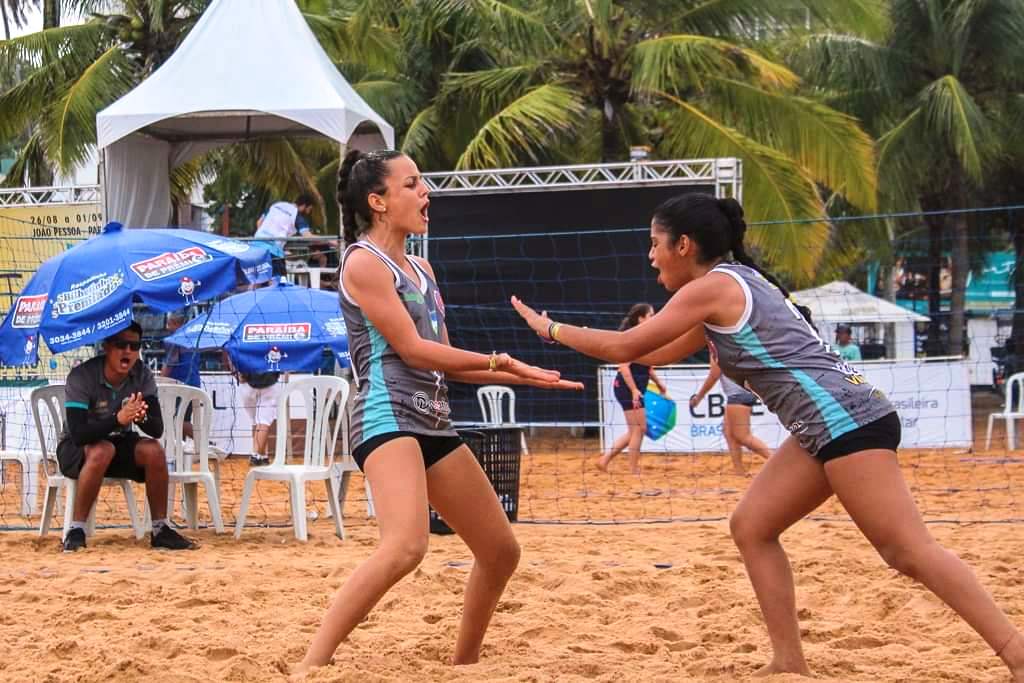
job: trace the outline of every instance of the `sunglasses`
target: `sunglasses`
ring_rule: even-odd
[[[142,346],[142,341],[134,341],[119,339],[115,339],[110,342],[112,346],[120,350],[124,350],[129,348],[133,351],[139,351]]]

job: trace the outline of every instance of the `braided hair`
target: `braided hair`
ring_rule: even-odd
[[[789,290],[771,273],[757,264],[747,252],[744,240],[747,227],[742,206],[735,198],[729,197],[720,199],[706,193],[687,193],[668,199],[657,207],[654,213],[654,222],[671,234],[675,243],[685,234],[695,241],[699,248],[698,262],[703,264],[722,259],[730,252],[735,261],[756,271],[777,288],[787,300],[792,300]],[[807,307],[793,303],[801,315],[810,323],[812,314]]]

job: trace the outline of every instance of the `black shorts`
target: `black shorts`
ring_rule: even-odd
[[[365,463],[369,456],[380,446],[389,441],[403,437],[411,437],[416,439],[420,446],[425,468],[428,469],[462,445],[464,441],[458,436],[433,436],[418,434],[407,431],[397,431],[378,435],[365,441],[355,448],[353,452],[353,457],[361,471],[365,471]]]
[[[135,463],[135,450],[138,443],[143,437],[136,433],[132,432],[126,434],[109,436],[105,439],[114,445],[115,454],[103,476],[113,478],[126,478],[140,483],[145,482],[145,469]],[[72,439],[68,438],[61,441],[57,447],[57,457],[60,470],[64,476],[73,479],[78,479],[85,457],[85,447],[77,446]]]
[[[897,412],[893,411],[885,416],[842,435],[827,444],[819,450],[815,457],[824,463],[834,459],[865,450],[878,449],[897,451],[901,439],[901,422]]]
[[[624,383],[620,386],[615,386],[613,389],[614,396],[624,411],[629,411],[644,407],[644,396],[642,392],[638,403],[635,407],[633,403],[632,393]]]
[[[736,395],[727,395],[726,397],[727,405],[751,407],[757,405],[758,399],[752,394],[740,394]]]
[[[271,261],[272,269],[272,275],[277,276],[285,276],[287,273],[286,259],[283,257],[272,257]]]

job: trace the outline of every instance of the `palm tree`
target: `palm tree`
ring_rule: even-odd
[[[884,208],[921,208],[946,210],[969,207],[973,194],[989,182],[1009,159],[1022,159],[1016,125],[1024,121],[1024,77],[1016,67],[1024,61],[1024,5],[1017,0],[964,1],[960,0],[890,0],[891,31],[879,42],[837,34],[809,35],[793,54],[794,67],[825,93],[834,106],[858,117],[878,138],[879,181]],[[970,269],[969,250],[971,230],[965,214],[956,214],[930,227],[933,237],[945,230],[951,234],[953,281],[950,308],[950,352],[959,354],[964,347],[966,278]]]
[[[352,24],[376,22],[381,36],[399,36],[403,60],[390,76],[366,68],[370,78],[408,112],[399,125],[403,148],[430,169],[499,167],[525,164],[624,160],[632,145],[647,145],[660,158],[740,157],[744,162],[744,200],[751,219],[820,219],[813,224],[780,224],[752,231],[763,256],[801,285],[813,279],[830,235],[821,188],[839,193],[858,208],[871,209],[875,206],[875,175],[871,140],[851,118],[800,94],[800,79],[786,67],[765,57],[756,41],[767,29],[780,33],[806,20],[806,11],[828,26],[853,26],[877,30],[882,20],[873,13],[874,0],[822,0],[817,2],[741,0],[726,3],[695,0],[553,0],[539,4],[520,0],[436,0],[405,4],[396,0],[351,0],[345,6]]]

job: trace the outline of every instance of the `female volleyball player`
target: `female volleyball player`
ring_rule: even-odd
[[[726,404],[723,422],[723,430],[735,474],[741,476],[746,474],[742,457],[742,448],[745,447],[766,459],[771,456],[771,450],[766,444],[753,434],[750,427],[752,410],[758,401],[757,396],[735,383],[722,373],[715,356],[711,355],[709,373],[701,388],[691,398],[689,402],[691,407],[698,405],[716,383],[720,382],[726,398]]]
[[[446,378],[471,383],[524,384],[557,389],[583,389],[581,384],[560,380],[559,373],[527,365],[504,354],[480,354],[450,347],[444,320],[446,311],[429,262],[404,253],[406,237],[427,233],[429,194],[412,159],[394,150],[364,154],[354,150],[346,156],[339,172],[338,192],[347,247],[341,264],[341,305],[347,328],[352,364],[358,388],[350,403],[350,437],[354,458],[371,483],[381,540],[379,547],[346,581],[326,614],[303,661],[294,668],[297,674],[328,663],[337,647],[389,589],[422,561],[428,545],[428,501],[469,547],[476,559],[467,584],[464,609],[453,659],[455,664],[477,662],[483,637],[500,596],[519,560],[520,550],[495,492],[470,450],[457,435],[450,422]]]
[[[730,519],[731,533],[740,551],[768,628],[774,657],[759,673],[808,672],[801,646],[791,568],[778,537],[835,493],[856,524],[890,566],[925,585],[967,621],[999,655],[1018,681],[1024,681],[1024,639],[962,560],[938,545],[924,525],[897,463],[896,451],[900,440],[900,419],[885,396],[826,346],[789,300],[785,289],[747,256],[744,244],[745,223],[739,203],[702,194],[688,194],[668,200],[656,209],[652,220],[649,258],[661,284],[674,294],[666,306],[644,324],[623,332],[586,329],[554,322],[513,298],[513,305],[536,332],[588,355],[615,363],[634,361],[654,366],[676,362],[709,345],[725,376],[755,392],[792,434],[760,470]],[[728,252],[738,264],[725,262]]]
[[[668,397],[667,388],[652,367],[636,363],[624,363],[619,365],[618,372],[613,381],[613,395],[622,408],[627,426],[627,431],[615,440],[610,450],[600,456],[597,465],[602,471],[606,471],[612,459],[628,446],[630,469],[633,474],[637,475],[641,473],[640,462],[640,447],[646,428],[646,416],[644,402],[644,394],[650,381],[654,382],[663,396]],[[654,314],[654,308],[648,303],[637,303],[630,308],[620,325],[619,330],[626,330],[644,322]]]

